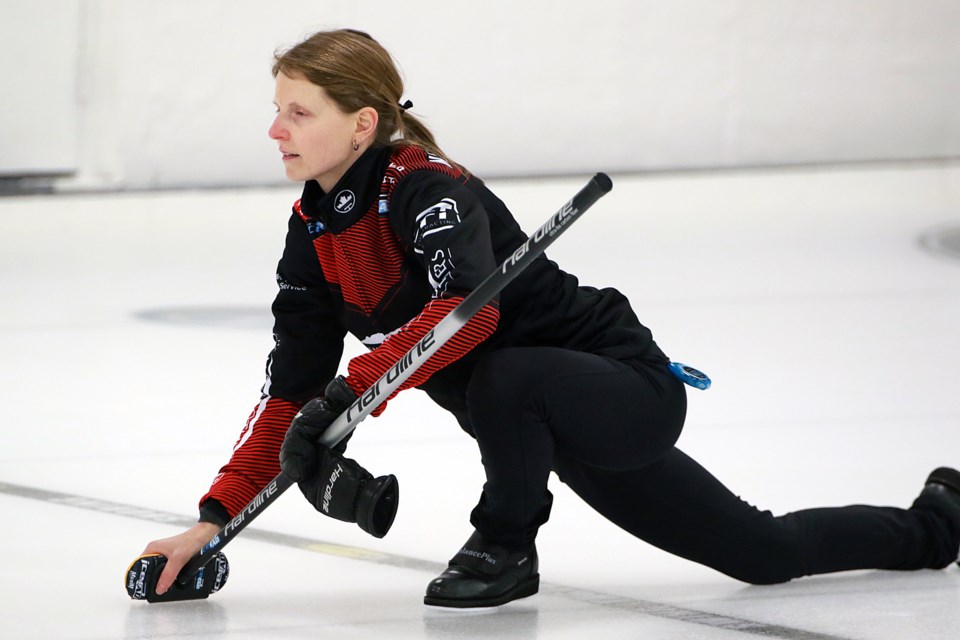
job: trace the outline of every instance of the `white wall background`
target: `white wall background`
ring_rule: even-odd
[[[138,188],[281,183],[284,179],[274,144],[265,135],[273,115],[270,67],[273,49],[290,45],[317,29],[349,26],[366,30],[393,52],[405,73],[408,96],[447,152],[479,174],[489,177],[604,171],[608,172],[960,157],[960,1],[948,0],[490,0],[323,1],[197,0],[48,0],[30,3],[39,21],[65,16],[56,7],[78,6],[77,171],[61,188]],[[31,113],[16,113],[16,121],[42,139],[50,105],[38,98]],[[0,57],[21,61],[45,54],[42,42],[29,51],[11,50],[10,42],[0,42]],[[39,95],[43,83],[3,88]],[[0,154],[6,159],[21,151],[1,138]],[[5,98],[0,105],[6,120],[16,105]],[[0,22],[10,12],[0,3]]]
[[[31,174],[63,174],[75,172],[77,168],[78,99],[79,3],[75,0],[57,3],[56,19],[44,19],[49,12],[38,11],[38,5],[30,0],[4,0],[0,7],[0,141],[0,176]]]

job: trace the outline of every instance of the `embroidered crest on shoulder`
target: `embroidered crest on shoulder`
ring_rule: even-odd
[[[416,220],[417,229],[413,240],[414,250],[418,253],[423,253],[423,241],[425,237],[438,232],[449,230],[461,221],[456,201],[448,196],[417,215]]]

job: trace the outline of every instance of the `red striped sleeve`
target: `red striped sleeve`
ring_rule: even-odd
[[[396,333],[391,335],[378,348],[349,360],[347,381],[354,392],[360,395],[382,376],[464,298],[461,297],[432,300],[420,314]],[[496,329],[499,318],[499,310],[494,302],[485,306],[445,344],[410,376],[387,400],[392,399],[399,391],[418,386],[426,381],[437,371],[459,359],[489,337]],[[386,405],[386,400],[371,414],[377,416],[382,413]]]
[[[220,469],[209,490],[200,501],[201,505],[212,497],[225,507],[231,517],[236,515],[274,478],[280,473],[279,453],[286,431],[301,405],[265,395],[250,416],[236,444],[229,462]]]

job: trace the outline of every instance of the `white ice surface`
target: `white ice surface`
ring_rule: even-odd
[[[258,395],[271,338],[268,312],[290,204],[299,192],[293,187],[248,191],[9,197],[0,200],[0,350],[4,445],[0,452],[0,637],[13,639],[214,638],[726,638],[747,637],[953,640],[960,631],[960,568],[912,573],[862,572],[802,579],[775,587],[750,587],[641,543],[600,518],[555,480],[553,517],[539,537],[542,593],[491,612],[455,613],[425,608],[421,600],[425,584],[471,532],[467,519],[484,479],[474,443],[419,391],[401,394],[383,417],[362,424],[350,449],[372,472],[398,475],[403,499],[394,529],[381,541],[314,513],[294,490],[262,514],[249,530],[295,534],[314,544],[291,546],[240,536],[227,550],[233,572],[225,589],[204,602],[151,605],[128,600],[122,585],[123,571],[151,539],[175,534],[181,527],[103,511],[107,502],[195,517],[195,503],[227,455]],[[547,252],[585,283],[624,290],[667,354],[711,373],[715,387],[704,393],[691,391],[689,419],[680,446],[751,503],[776,511],[854,503],[909,505],[931,468],[960,464],[960,401],[955,372],[960,361],[960,261],[924,252],[917,238],[940,225],[960,225],[960,165],[905,166],[670,176],[614,176],[615,188]],[[492,181],[529,232],[548,218],[585,180]],[[138,314],[183,309],[214,312],[207,324],[158,322]],[[14,495],[12,484],[92,499],[81,507]]]

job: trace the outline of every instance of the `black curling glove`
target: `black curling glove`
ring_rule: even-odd
[[[337,417],[356,400],[356,395],[346,382],[344,376],[338,376],[327,385],[324,395],[313,399],[306,403],[293,419],[284,439],[280,453],[280,462],[282,471],[296,482],[316,472],[320,459],[320,450],[324,448],[319,441],[321,436]],[[343,454],[351,433],[332,450],[339,454]]]
[[[285,474],[297,481],[301,492],[314,508],[329,517],[348,522],[355,522],[366,532],[380,539],[388,532],[395,518],[398,505],[398,485],[396,477],[392,475],[375,478],[355,461],[343,456],[349,435],[332,450],[319,443],[319,438],[330,425],[357,397],[340,375],[329,383],[323,396],[308,402],[293,420],[282,445],[280,455],[281,467]]]
[[[325,515],[346,522],[355,522],[366,532],[378,538],[383,537],[389,530],[395,518],[398,505],[398,485],[396,477],[391,474],[375,478],[355,461],[323,447],[320,453],[318,471],[297,482],[302,494],[316,509]]]

